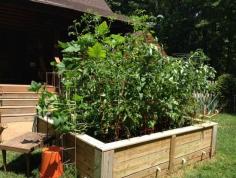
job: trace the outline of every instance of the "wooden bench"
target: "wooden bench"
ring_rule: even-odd
[[[30,170],[30,156],[32,152],[32,151],[43,146],[50,141],[50,137],[47,137],[47,135],[42,133],[30,132],[28,132],[24,134],[5,142],[1,143],[0,146],[1,151],[2,149],[2,154],[4,170],[6,171],[7,164],[6,161],[6,151],[10,151],[17,152],[25,154],[26,158],[26,164],[27,176],[29,176]]]

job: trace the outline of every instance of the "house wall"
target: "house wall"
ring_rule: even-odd
[[[31,80],[40,81],[45,81],[45,73],[52,70],[50,62],[54,60],[54,56],[58,56],[58,50],[56,46],[57,42],[66,38],[68,25],[72,23],[73,18],[79,17],[78,13],[72,15],[71,12],[62,9],[49,6],[32,3],[28,1],[20,1],[13,0],[9,1],[1,1],[0,4],[0,69],[0,83],[17,84],[30,84]]]

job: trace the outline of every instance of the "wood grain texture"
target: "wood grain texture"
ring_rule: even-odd
[[[67,154],[67,156],[71,161],[72,162],[76,161],[76,166],[77,166],[78,171],[83,177],[92,178],[94,177],[95,165],[95,148],[82,141],[78,139],[78,138],[71,134],[67,134],[62,137],[64,137],[63,142],[65,149],[68,148],[76,148],[76,160],[75,159],[75,151],[74,149],[70,149],[66,151],[64,151],[64,154]],[[76,146],[75,144],[76,141]]]
[[[198,157],[202,157],[202,159],[207,158],[205,157],[209,157],[210,151],[210,147],[208,147],[203,149],[190,153],[191,154],[187,154],[183,156],[176,158],[175,157],[174,164],[175,165],[182,164],[183,162],[182,163],[183,157],[186,161],[186,163],[190,162],[188,161]]]
[[[176,142],[177,146],[176,147],[176,151],[175,158],[180,157],[184,155],[189,154],[207,147],[210,147],[211,143],[212,131],[212,129],[205,129],[207,130],[202,130],[197,132],[189,133],[188,133],[185,135],[177,136]]]
[[[160,176],[164,174],[168,171],[168,168],[169,162],[165,162],[165,163],[160,164],[156,166],[151,167],[147,169],[145,169],[141,171],[129,175],[124,177],[125,178],[140,178],[149,177],[153,177],[157,178],[155,177]],[[158,169],[158,167],[161,171],[159,173]]]
[[[114,150],[109,150],[111,151],[102,152],[102,156],[101,169],[101,178],[113,178],[113,162],[114,154]]]
[[[49,119],[49,123],[47,125],[47,122],[46,118],[45,120],[38,118],[37,119],[37,127],[36,125],[37,129],[36,128],[37,132],[44,133],[49,133],[51,135],[56,135],[56,133],[52,126]]]
[[[116,164],[121,163],[125,161],[131,160],[136,158],[151,154],[155,154],[159,152],[166,151],[168,151],[170,146],[170,139],[168,138],[164,139],[161,139],[157,141],[147,142],[143,144],[139,144],[128,147],[123,148],[121,149],[117,149],[114,156]]]
[[[120,149],[115,150],[114,159],[114,168],[113,166],[114,177],[124,177],[149,168],[154,167],[158,165],[163,163],[168,162],[169,158],[170,142],[170,138],[166,138],[164,139],[160,139],[157,141],[146,142],[146,143],[134,145],[129,147],[127,147]]]
[[[170,144],[169,159],[169,170],[172,171],[174,167],[174,161],[176,146],[176,135],[172,135]]]
[[[174,171],[176,171],[180,169],[189,165],[193,165],[193,164],[198,162],[203,161],[210,158],[210,147],[206,148],[190,154],[180,158],[175,159],[175,164]],[[182,158],[184,158],[186,161],[185,165],[184,163],[183,165]],[[204,151],[206,154],[201,153]]]
[[[102,151],[97,149],[95,149],[95,154],[94,158],[95,166],[94,174],[94,178],[100,178],[101,176],[101,168],[102,164],[101,166],[102,162]]]

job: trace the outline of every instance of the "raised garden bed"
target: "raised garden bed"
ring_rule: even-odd
[[[76,138],[76,163],[81,177],[102,178],[129,178],[154,177],[172,172],[185,166],[191,164],[211,158],[215,154],[217,129],[217,123],[211,122],[205,122],[200,124],[152,134],[114,142],[110,143],[104,143],[85,134],[81,135],[71,133],[64,136],[64,143],[65,147],[73,147],[75,143],[75,136]],[[48,131],[51,133],[55,132],[51,126],[51,120],[48,127],[46,121],[42,119],[38,119],[37,124],[37,131],[45,133]],[[71,151],[70,156],[73,161],[74,158],[74,151]]]
[[[55,122],[53,127],[44,120],[38,120],[37,128],[39,132],[54,132],[53,128],[63,135],[63,146],[69,148],[69,157],[75,160],[81,177],[101,178],[154,177],[171,172],[186,165],[212,157],[215,152],[216,132],[217,124],[210,122],[201,123],[193,126],[193,118],[197,118],[199,114],[197,111],[200,106],[193,94],[203,91],[210,91],[211,87],[209,80],[214,80],[215,70],[203,63],[208,58],[199,50],[193,53],[186,59],[179,58],[163,55],[156,39],[152,35],[152,26],[147,16],[134,17],[133,32],[128,34],[112,34],[108,22],[104,21],[97,17],[84,16],[80,22],[75,22],[70,33],[74,39],[68,42],[60,42],[58,46],[62,47],[63,59],[53,64],[61,78],[62,89],[59,96],[49,93],[39,84],[32,82],[31,91],[42,92],[37,109],[37,114],[42,118],[49,116]],[[85,28],[78,34],[78,27]],[[69,131],[88,134],[74,134]],[[76,150],[70,149],[76,145]],[[171,128],[180,128],[166,131]],[[147,134],[151,132],[159,133]]]

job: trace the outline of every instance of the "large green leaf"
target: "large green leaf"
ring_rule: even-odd
[[[125,41],[125,37],[124,37],[120,35],[117,35],[113,34],[109,37],[107,37],[104,39],[104,43],[105,43],[112,47],[116,47],[115,46],[123,44]]]
[[[65,64],[62,62],[56,65],[58,70],[58,73],[61,74],[65,71]]]
[[[69,45],[69,43],[68,42],[64,42],[58,41],[58,45],[59,47],[64,49],[68,47]]]
[[[102,59],[106,58],[106,50],[104,50],[103,46],[99,43],[97,42],[93,47],[89,47],[88,49],[88,53],[89,57],[95,58],[99,58]]]
[[[40,88],[41,90],[42,84],[40,83],[38,83],[34,81],[32,81],[30,87],[28,89],[29,91],[38,92],[39,92]]]
[[[108,33],[109,33],[109,28],[106,22],[105,21],[103,22],[97,27],[96,27],[95,31],[97,35],[102,36]]]
[[[80,35],[82,36],[80,37],[78,42],[83,46],[90,45],[94,44],[94,40],[95,40],[93,35],[88,33],[84,35]]]
[[[69,46],[65,48],[62,52],[67,53],[79,52],[80,50],[80,45],[79,45],[75,43],[70,43],[72,44],[68,45]]]
[[[112,34],[111,37],[115,40],[117,44],[123,44],[125,41],[125,37],[124,37],[120,35],[118,35]]]

